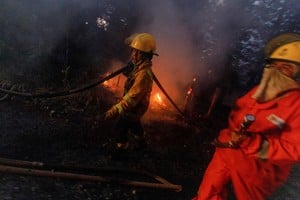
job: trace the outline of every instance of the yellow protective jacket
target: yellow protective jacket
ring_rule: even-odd
[[[113,107],[117,108],[119,115],[129,118],[134,119],[140,119],[147,110],[149,105],[153,82],[153,77],[151,69],[152,65],[152,61],[146,61],[138,66],[134,66],[134,69],[128,74],[126,82],[124,88],[124,95],[121,101]]]

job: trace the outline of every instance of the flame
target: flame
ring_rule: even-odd
[[[118,76],[116,77],[115,77],[111,79],[104,81],[102,84],[105,88],[115,93],[117,95],[115,96],[121,97],[123,93],[123,89],[122,85],[124,84],[124,78],[120,77],[122,76]],[[106,73],[104,77],[109,75],[109,73]],[[101,77],[103,77],[102,75]]]
[[[109,85],[109,81],[104,81],[103,84],[104,85],[108,87],[109,87],[110,83]]]
[[[120,83],[120,76],[118,76],[113,78],[112,78],[103,82],[102,84],[108,88],[113,89],[113,90],[117,88],[123,88],[121,87],[119,81]],[[103,76],[105,77],[111,74],[109,73],[107,73]],[[101,77],[103,77],[102,75]]]
[[[125,83],[126,79],[127,78],[122,76],[118,76],[111,79],[107,80],[102,83],[105,88],[117,94],[116,95],[116,96],[121,98],[122,97],[124,88],[122,87]],[[154,88],[151,95],[150,100],[150,108],[151,108],[155,110],[157,109],[160,110],[160,109],[169,110],[168,108],[168,104],[165,102],[167,101],[165,96],[160,92],[159,92],[157,88]],[[102,78],[107,76],[111,73],[107,73],[103,75],[100,77]]]
[[[163,99],[160,93],[158,92],[154,95],[153,99],[153,103],[154,103],[161,106],[166,107],[166,104],[165,104]]]
[[[162,103],[162,99],[159,93],[156,93],[155,98],[158,103]]]

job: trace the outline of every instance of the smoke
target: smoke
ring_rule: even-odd
[[[0,35],[0,60],[1,68],[0,77],[14,79],[21,77],[28,78],[31,73],[38,78],[50,82],[60,82],[61,70],[70,67],[71,75],[76,78],[86,70],[92,73],[98,70],[95,67],[108,65],[110,59],[117,57],[121,60],[125,56],[119,53],[122,41],[128,31],[128,23],[126,20],[128,8],[131,4],[114,6],[110,0],[88,0],[84,1],[78,0],[44,0],[38,1],[26,0],[22,1],[12,0],[4,0],[0,2],[0,22],[1,26]]]
[[[298,12],[300,5],[297,0],[274,2],[270,0],[265,1],[257,0],[245,1],[225,0],[218,0],[200,1],[192,0],[186,1],[182,0],[166,1],[153,0],[150,4],[143,0],[140,4],[140,8],[142,15],[135,32],[151,32],[157,39],[157,50],[160,56],[154,59],[154,71],[168,92],[176,99],[182,99],[184,89],[191,80],[194,75],[198,75],[204,82],[209,82],[207,72],[213,72],[218,79],[222,81],[232,73],[238,74],[238,79],[233,81],[234,87],[238,87],[245,90],[258,81],[264,57],[263,52],[264,45],[268,39],[282,32],[291,32],[300,31],[299,26],[300,17]]]
[[[180,8],[172,1],[160,1],[156,0],[146,5],[148,10],[145,11],[148,21],[150,17],[150,23],[145,23],[141,22],[137,28],[137,32],[149,32],[155,36],[157,43],[157,51],[159,55],[158,57],[154,57],[153,61],[154,65],[153,70],[162,84],[170,95],[175,98],[183,98],[183,89],[186,85],[188,81],[192,79],[193,73],[197,74],[194,57],[191,47],[192,47],[192,39],[187,29],[186,25],[182,20],[180,14]]]
[[[53,80],[58,79],[62,69],[70,67],[71,75],[76,78],[85,71],[92,74],[106,71],[112,60],[118,60],[125,63],[129,60],[123,40],[134,32],[148,32],[154,35],[157,40],[157,50],[160,56],[153,59],[154,65],[153,70],[167,91],[176,99],[182,99],[184,90],[195,75],[200,76],[202,80],[207,82],[207,71],[214,71],[221,79],[229,71],[233,70],[239,74],[238,85],[249,86],[259,72],[257,66],[263,59],[263,46],[268,39],[282,32],[291,32],[300,31],[300,17],[299,10],[300,6],[298,0],[282,0],[278,1],[264,0],[237,1],[233,0],[178,0],[166,1],[154,0],[150,1],[142,0],[125,0],[121,1],[113,0],[43,0],[39,1],[25,0],[1,0],[0,5],[0,60],[1,68],[0,77],[5,77],[5,71],[24,76],[31,73],[38,74],[50,74]]]
[[[136,31],[139,32],[150,32],[157,38],[157,50],[160,56],[154,59],[154,66],[153,70],[157,75],[162,84],[166,88],[167,92],[179,102],[183,100],[188,85],[196,75],[209,82],[206,76],[208,71],[213,69],[218,73],[222,73],[226,66],[228,58],[228,52],[232,51],[232,43],[240,30],[242,23],[241,18],[237,18],[234,12],[240,9],[239,5],[225,7],[225,2],[220,0],[215,2],[209,1],[163,1],[155,0],[148,4],[140,4],[143,14],[146,15],[145,22],[141,19]]]

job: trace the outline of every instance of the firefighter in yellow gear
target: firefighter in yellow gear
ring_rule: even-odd
[[[148,109],[153,82],[153,78],[151,68],[153,55],[158,55],[156,52],[156,42],[154,37],[148,33],[139,33],[131,36],[125,40],[131,48],[131,58],[129,70],[123,73],[127,78],[124,88],[124,94],[122,99],[105,113],[105,120],[118,118],[115,129],[117,133],[116,144],[116,149],[128,149],[129,145],[129,132],[132,133],[138,144],[140,145],[144,144],[144,130],[141,122],[141,118]]]

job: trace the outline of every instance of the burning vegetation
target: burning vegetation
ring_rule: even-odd
[[[21,161],[38,162],[57,167],[76,166],[66,172],[85,171],[97,168],[123,168],[150,172],[162,178],[160,180],[182,186],[181,192],[108,183],[77,180],[51,179],[21,175],[11,175],[4,172],[9,168],[2,168],[0,199],[95,199],[116,199],[135,200],[140,199],[175,200],[191,199],[195,194],[201,178],[214,150],[211,143],[220,129],[226,125],[229,109],[236,97],[241,95],[258,81],[264,58],[259,56],[264,42],[272,36],[280,32],[299,32],[299,4],[298,0],[282,1],[250,1],[239,3],[233,0],[227,1],[156,1],[151,4],[136,0],[113,1],[107,0],[67,1],[48,1],[32,2],[28,0],[22,2],[3,0],[0,4],[0,24],[2,25],[0,43],[0,117],[2,125],[0,129],[0,157]],[[137,31],[149,30],[157,37],[160,56],[153,64],[153,70],[159,83],[155,83],[151,95],[149,109],[143,119],[147,136],[147,148],[139,152],[130,152],[120,160],[114,159],[111,144],[115,135],[113,129],[114,121],[100,122],[97,117],[122,97],[125,78],[121,74],[105,80],[127,61],[129,53],[123,39]],[[296,198],[299,193],[299,170],[295,169],[289,183],[278,192],[273,199]],[[123,178],[140,181],[148,181],[149,177],[142,177],[136,175],[104,170],[90,175]],[[27,171],[34,170],[31,165]]]

